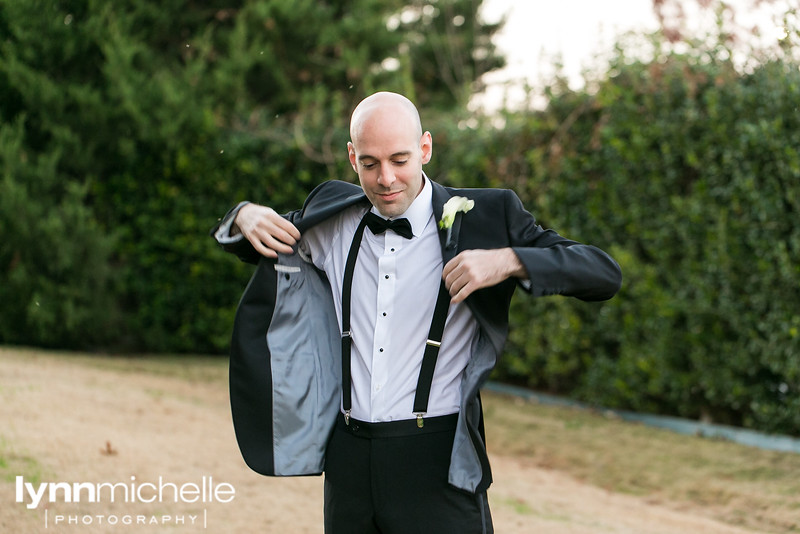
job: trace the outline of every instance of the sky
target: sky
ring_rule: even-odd
[[[542,81],[552,77],[554,58],[559,56],[571,87],[578,88],[583,82],[582,70],[592,66],[603,67],[602,55],[609,56],[618,37],[630,31],[649,33],[659,28],[652,6],[652,0],[483,0],[482,15],[487,22],[496,22],[506,13],[507,19],[504,27],[495,38],[495,43],[507,59],[507,68],[487,74],[484,78],[490,88],[472,103],[475,107],[500,108],[505,94],[511,104],[521,99],[523,91],[506,88],[507,82],[526,80],[535,87],[542,87]],[[766,5],[757,12],[746,8],[753,0],[727,0],[737,14],[738,23],[742,26],[759,26],[766,39],[775,39],[775,25]],[[704,24],[714,24],[714,13],[689,12],[690,29],[698,29]],[[782,9],[798,0],[778,0],[772,9]],[[697,5],[692,2],[683,2],[687,9]]]
[[[503,96],[505,82],[525,79],[535,86],[542,80],[552,76],[554,58],[560,56],[564,73],[569,77],[571,86],[579,86],[582,79],[581,73],[584,68],[592,64],[594,55],[611,52],[617,36],[631,30],[654,31],[658,26],[650,0],[484,0],[482,15],[487,22],[496,22],[506,13],[507,19],[504,27],[495,39],[495,44],[505,55],[508,63],[505,69],[488,74],[485,79],[490,86],[484,99],[480,99],[480,103],[493,107]],[[511,101],[521,98],[521,92],[510,90],[508,96]]]

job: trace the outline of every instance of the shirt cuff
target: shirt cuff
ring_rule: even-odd
[[[215,240],[221,245],[233,244],[240,241],[245,237],[239,232],[232,235],[231,231],[233,227],[235,219],[240,209],[245,205],[251,203],[248,201],[243,201],[230,211],[219,225],[214,235]]]

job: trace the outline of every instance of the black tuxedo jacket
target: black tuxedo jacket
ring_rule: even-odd
[[[220,240],[223,247],[246,261],[259,265],[241,299],[234,327],[231,356],[231,400],[237,438],[246,461],[255,470],[265,474],[306,474],[324,469],[324,445],[339,409],[339,345],[338,319],[330,317],[333,302],[321,307],[317,302],[330,292],[323,274],[311,275],[312,268],[294,256],[282,256],[276,261],[261,257],[245,239]],[[452,196],[462,196],[475,201],[474,209],[457,216],[448,240],[447,230],[440,230],[443,265],[462,250],[512,247],[526,269],[527,281],[511,279],[473,293],[465,301],[479,324],[479,340],[463,378],[461,411],[450,465],[450,483],[472,492],[485,490],[492,481],[484,441],[479,393],[502,351],[507,337],[509,304],[517,284],[534,296],[564,295],[586,300],[604,300],[613,296],[621,285],[621,272],[616,262],[601,249],[569,240],[551,230],[542,229],[512,191],[495,189],[456,189],[431,182],[434,217],[440,221],[445,202]],[[332,180],[319,186],[311,193],[301,209],[285,215],[301,232],[352,206],[363,202],[365,211],[370,206],[360,186]],[[313,298],[299,291],[300,298],[284,298],[280,285],[299,273],[304,281],[319,277]],[[287,451],[279,451],[281,441],[302,445],[316,451],[311,462],[296,470],[276,467],[298,460]],[[275,382],[296,373],[298,353],[318,352],[305,367],[316,372],[279,392]],[[315,304],[303,314],[292,308],[292,332],[281,336],[279,305],[304,300]],[[322,379],[325,392],[313,407],[299,407],[298,398],[307,399],[308,388],[297,386],[306,380],[316,383],[328,372],[331,376]],[[301,335],[295,318],[323,309],[329,310],[314,322],[328,326]],[[275,357],[282,339],[299,337],[325,341],[310,351],[293,342],[283,348],[284,358]],[[219,229],[234,218],[241,203],[211,231],[219,236]],[[282,424],[280,409],[298,414],[289,424]],[[302,434],[324,437],[311,445],[303,443]],[[275,363],[278,359],[292,364]]]

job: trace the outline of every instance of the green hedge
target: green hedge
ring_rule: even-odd
[[[742,76],[712,54],[672,54],[644,64],[621,56],[610,65],[610,76],[590,92],[572,92],[556,85],[549,109],[527,119],[540,143],[525,151],[530,174],[527,201],[547,224],[572,237],[608,249],[621,263],[625,282],[617,298],[603,305],[554,300],[516,300],[509,355],[498,376],[606,406],[695,417],[785,433],[800,434],[800,181],[800,70],[791,62],[770,61]]]
[[[406,10],[407,2],[254,0],[235,2],[77,1],[35,0],[0,3],[0,343],[134,351],[226,353],[235,304],[252,270],[217,249],[206,232],[229,206],[246,197],[282,209],[296,207],[311,187],[330,177],[353,177],[344,152],[349,110],[362,96],[380,88],[401,91],[415,98],[435,139],[435,156],[427,170],[432,176],[454,185],[514,188],[543,225],[609,251],[621,264],[625,282],[617,298],[602,304],[555,298],[513,300],[510,345],[495,377],[607,406],[701,418],[800,435],[800,120],[800,70],[791,60],[766,61],[742,74],[733,68],[724,50],[691,49],[685,55],[661,52],[645,63],[618,53],[602,78],[575,92],[559,79],[548,88],[549,107],[541,111],[501,113],[506,125],[462,111],[483,73],[501,64],[489,40],[498,27],[476,23],[479,1],[439,0],[432,9]],[[385,58],[396,58],[397,69],[380,67]]]
[[[489,39],[498,27],[475,20],[481,3],[470,0],[440,0],[435,8],[407,12],[405,0],[314,1],[256,0],[199,2],[147,0],[95,1],[28,0],[0,3],[0,296],[0,342],[60,347],[163,352],[226,352],[236,301],[251,271],[219,250],[206,235],[219,216],[243,197],[267,203],[280,210],[296,207],[312,187],[326,179],[353,175],[346,158],[347,124],[353,104],[374,90],[386,88],[417,95],[419,103],[444,112],[462,105],[478,76],[502,63]],[[397,58],[399,69],[380,67],[385,58]]]

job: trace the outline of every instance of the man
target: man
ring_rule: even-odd
[[[562,294],[586,300],[610,299],[620,287],[621,273],[615,261],[599,249],[567,240],[551,230],[542,230],[512,191],[446,188],[428,179],[421,168],[433,157],[431,132],[423,132],[416,107],[407,98],[393,93],[377,93],[363,100],[352,113],[348,157],[362,187],[338,181],[326,182],[313,191],[301,209],[283,216],[266,207],[244,202],[232,210],[212,232],[226,249],[259,266],[241,300],[234,328],[231,367],[231,401],[238,442],[246,461],[254,470],[271,475],[325,473],[325,531],[329,533],[484,533],[493,531],[485,494],[492,478],[485,447],[479,390],[493,369],[506,341],[510,297],[518,284],[535,296]],[[457,209],[442,224],[444,205],[453,197]]]

